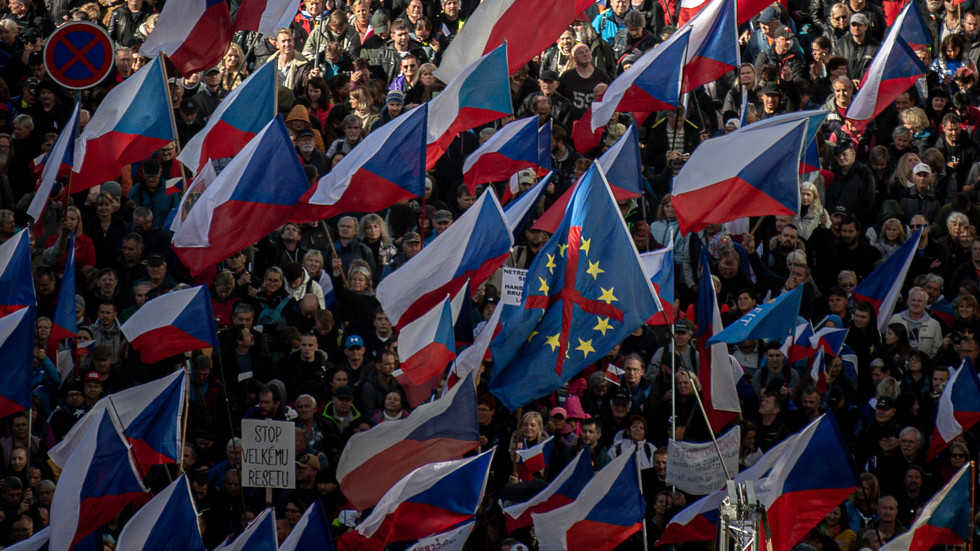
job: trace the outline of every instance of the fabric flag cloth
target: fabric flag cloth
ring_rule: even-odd
[[[597,473],[572,503],[545,513],[531,513],[540,551],[586,551],[598,549],[612,549],[631,535],[643,529],[642,525],[646,508],[646,503],[640,489],[640,475],[636,460],[637,454],[622,454],[614,459]]]
[[[674,261],[674,252],[673,229],[670,235],[669,242],[666,247],[655,251],[639,254],[646,274],[651,281],[661,300],[662,314],[654,314],[647,323],[653,325],[668,325],[674,323],[674,309],[673,305],[675,297],[674,286],[674,276],[675,272]]]
[[[164,65],[160,57],[155,58],[121,83],[110,90],[75,143],[74,164],[71,185],[72,194],[118,178],[122,172],[129,164],[143,161],[159,149],[175,140],[175,126]]]
[[[766,507],[772,532],[772,550],[777,551],[788,551],[797,543],[833,509],[846,499],[859,486],[849,449],[833,416],[823,414],[799,432],[773,447],[753,466],[735,476],[735,482],[755,481],[756,499]],[[673,543],[713,540],[719,516],[718,506],[727,493],[723,490],[704,497],[677,513],[665,529],[657,546]]]
[[[595,0],[539,0],[531,3],[521,0],[485,0],[478,5],[444,53],[434,76],[443,82],[450,82],[475,60],[499,47],[506,42],[513,53],[509,58],[507,74],[512,74],[538,54],[553,44],[558,36],[571,25],[575,18],[592,5]]]
[[[945,296],[941,295],[930,307],[929,305],[929,311],[931,315],[935,317],[947,327],[951,328],[956,319],[956,314],[952,304]]]
[[[453,295],[469,281],[471,289],[477,288],[503,264],[513,245],[513,238],[508,221],[492,189],[488,189],[464,214],[432,242],[405,264],[411,277],[386,278],[377,286],[376,295],[393,325],[401,328],[431,309],[443,300],[447,294]]]
[[[740,134],[731,134],[707,140],[697,148],[673,180],[673,203],[681,232],[685,234],[698,231],[712,223],[724,223],[744,217],[771,215],[792,215],[799,212],[800,204],[799,179],[799,164],[809,124],[805,118],[770,127],[763,127]],[[726,158],[728,162],[721,163],[717,160]],[[724,201],[717,200],[722,196],[726,197]]]
[[[552,170],[533,187],[525,192],[519,195],[513,200],[504,206],[503,210],[512,233],[516,239],[519,235],[523,234],[524,227],[534,213],[535,208],[538,204],[542,194],[551,183],[555,173]]]
[[[600,156],[595,162],[602,168],[616,201],[640,197],[643,193],[643,178],[640,146],[636,125],[631,124],[624,135]],[[552,204],[542,216],[535,221],[533,228],[553,233],[557,230],[565,214],[577,184],[570,188]]]
[[[448,83],[445,89],[428,103],[427,137],[426,142],[427,147],[425,169],[430,170],[460,132],[488,123],[513,113],[507,62],[508,45],[502,44],[468,65],[450,80],[442,80]],[[538,10],[543,7],[538,2],[533,9]],[[444,55],[440,68],[447,61]],[[472,15],[469,21],[475,21]]]
[[[800,161],[800,171],[804,173],[820,170],[819,152],[817,148],[816,136],[829,112],[823,109],[813,109],[804,111],[792,112],[776,116],[747,125],[743,121],[741,127],[731,134],[741,135],[754,132],[763,128],[772,127],[791,122],[796,122],[804,119],[808,120],[807,132]]]
[[[21,231],[0,245],[0,317],[27,306],[37,306],[34,287],[30,245],[30,237],[28,231]]]
[[[429,463],[457,458],[479,446],[479,430],[476,415],[476,393],[472,376],[464,379],[436,401],[419,406],[408,418],[382,423],[367,431],[353,435],[350,440],[352,444],[345,447],[337,467],[337,477],[343,493],[359,511],[375,505],[398,480],[418,467]]]
[[[330,529],[330,522],[325,511],[321,500],[316,500],[312,505],[308,507],[290,533],[280,545],[278,551],[303,551],[315,549],[323,551],[334,551],[333,539]]]
[[[514,504],[504,508],[505,522],[508,532],[513,532],[521,528],[532,526],[532,514],[548,512],[573,502],[594,476],[591,455],[588,451],[582,450],[575,457],[548,485],[531,499],[525,502]]]
[[[267,63],[262,65],[224,98],[209,118],[206,125],[189,140],[180,153],[177,159],[197,175],[209,161],[234,156],[277,115],[276,94],[276,64]]]
[[[782,339],[790,335],[790,329],[798,316],[802,296],[803,286],[798,286],[791,291],[783,294],[771,301],[760,305],[728,326],[721,332],[716,334],[710,339],[709,344],[720,343],[736,344],[751,339]]]
[[[243,0],[236,13],[234,24],[234,31],[255,31],[274,38],[279,29],[289,28],[298,11],[301,0]]]
[[[462,551],[467,539],[475,526],[475,522],[470,522],[451,530],[430,536],[420,540],[414,545],[404,551],[431,551],[435,550],[444,551]]]
[[[935,456],[948,447],[953,440],[968,430],[980,420],[980,381],[972,363],[967,358],[959,369],[953,369],[950,378],[944,389],[939,401],[934,432],[928,452],[928,460],[932,460]]]
[[[710,270],[704,269],[702,272],[696,317],[698,330],[699,365],[698,372],[701,381],[702,401],[706,417],[712,430],[717,433],[736,419],[741,412],[736,384],[742,373],[736,373],[736,364],[729,354],[727,345],[723,343],[713,343],[708,340],[720,333],[724,329],[711,278]],[[706,258],[701,260],[703,266],[708,266]]]
[[[469,191],[475,194],[476,187],[480,184],[507,179],[511,175],[525,168],[540,168],[546,171],[551,170],[551,121],[547,122],[539,131],[538,117],[534,116],[510,122],[499,130],[475,151],[466,158],[463,168],[463,177]]]
[[[810,372],[810,376],[819,392],[822,394],[827,390],[828,384],[826,374],[826,358],[824,349],[820,348],[816,352]]]
[[[848,328],[843,328],[823,327],[815,332],[810,339],[810,344],[812,348],[822,350],[826,353],[835,356],[840,355],[842,349],[848,332]]]
[[[36,318],[35,307],[26,307],[0,318],[0,358],[3,358],[3,368],[0,372],[0,417],[32,408],[32,380],[34,368],[35,318]]]
[[[879,551],[926,551],[937,546],[947,545],[962,546],[970,540],[972,499],[971,484],[974,479],[972,462],[967,462],[960,469],[939,492],[938,492],[923,506],[914,523],[908,530],[881,546]]]
[[[899,36],[910,46],[914,49],[924,48],[932,45],[933,37],[923,15],[920,7],[917,3],[913,5],[906,4],[905,9],[901,10],[893,23],[889,23],[888,26],[898,28]],[[886,7],[889,2],[885,1]]]
[[[239,536],[232,541],[225,541],[212,551],[276,551],[278,547],[278,535],[276,527],[275,508],[268,508],[261,512],[246,528]]]
[[[133,551],[206,551],[197,519],[197,511],[186,474],[183,474],[137,511],[125,525],[119,535],[117,548]]]
[[[767,0],[739,0],[737,7],[737,20],[739,25],[746,23],[772,3]],[[682,0],[679,13],[677,26],[682,26],[693,18],[708,2],[708,0]],[[783,0],[778,2],[787,8],[787,2]]]
[[[52,320],[49,339],[54,341],[73,338],[77,335],[76,292],[75,252],[75,236],[72,232],[69,237],[67,248],[67,256],[56,308]]]
[[[573,142],[575,150],[579,153],[583,155],[596,148],[601,144],[602,135],[605,129],[605,125],[608,124],[608,118],[605,122],[599,119],[600,126],[593,130],[592,126],[593,112],[591,104],[584,114],[577,120],[573,122],[570,137]]]
[[[533,479],[534,473],[544,470],[549,465],[554,445],[554,436],[550,436],[540,443],[525,449],[520,449],[515,452],[518,456],[517,475],[521,481],[527,482]]]
[[[408,396],[411,407],[415,407],[429,397],[440,381],[448,365],[456,356],[453,309],[451,299],[448,295],[441,304],[406,325],[399,333],[399,353],[401,374],[397,378]],[[466,289],[465,285],[456,295],[462,296]]]
[[[503,329],[491,344],[494,360],[489,390],[512,411],[555,390],[605,354],[659,310],[657,295],[643,269],[638,253],[600,166],[594,163],[576,187],[561,225],[535,257],[525,279],[522,305],[502,320]]]
[[[78,119],[81,105],[77,101],[70,117],[60,131],[58,137],[45,157],[44,164],[37,190],[28,208],[27,213],[36,224],[40,222],[57,179],[66,168],[70,171],[74,164],[74,153],[76,136],[78,131]]]
[[[422,196],[425,190],[425,151],[423,147],[426,135],[427,115],[432,111],[428,102],[402,115],[370,134],[339,162],[330,172],[323,176],[305,194],[290,217],[293,222],[313,222],[350,212],[370,212],[382,210],[401,201]]]
[[[861,84],[846,113],[847,119],[865,124],[878,115],[900,95],[910,88],[928,69],[902,35],[903,27],[914,29],[920,27],[914,21],[916,17],[922,22],[922,14],[916,10],[910,14],[911,6],[915,2],[911,2],[903,9],[901,17],[905,24],[893,25],[879,47],[862,79]],[[921,28],[926,28],[923,22]]]
[[[51,507],[51,515],[56,522],[51,523],[50,549],[61,551],[70,549],[83,538],[117,516],[123,508],[146,491],[134,464],[127,445],[107,411],[101,410],[94,421],[88,425],[82,440],[64,465]]]
[[[809,321],[804,322],[806,323],[798,324],[795,329],[792,337],[785,340],[782,345],[781,350],[791,363],[802,360],[808,360],[814,357],[816,353],[815,347],[812,346],[812,341],[814,334],[813,328]]]
[[[4,551],[48,551],[48,545],[51,528],[46,526],[45,528],[37,532],[31,537],[26,540],[23,540],[10,546],[4,548]]]
[[[448,529],[475,516],[482,502],[492,458],[496,447],[474,457],[428,464],[415,469],[400,480],[384,495],[367,518],[353,530],[340,537],[338,541],[338,549],[345,551],[381,551],[387,544],[392,542],[416,540]]]
[[[217,177],[213,163],[207,162],[204,167],[188,184],[188,191],[183,194],[174,214],[173,219],[169,227],[171,232],[175,234],[179,231],[180,227],[186,219],[192,206],[200,197],[207,188]]]
[[[104,410],[114,418],[132,448],[132,453],[141,472],[147,472],[152,465],[177,462],[181,456],[184,407],[188,377],[184,370],[178,370],[171,375],[112,394],[99,400],[88,413],[78,420],[62,441],[49,450],[48,457],[56,465],[65,467],[73,453],[84,444],[83,440],[93,425],[99,422]]]
[[[175,355],[191,351],[218,347],[215,325],[210,296],[206,285],[170,292],[148,301],[140,308],[121,326],[121,330],[135,350],[139,352],[142,363],[155,363]]]
[[[500,318],[504,308],[498,306],[472,344],[458,355],[453,365],[447,385],[450,389],[460,380],[464,379],[471,373],[476,373],[486,356],[492,339],[496,335]]]
[[[228,4],[221,0],[170,0],[163,8],[156,25],[140,49],[140,55],[151,58],[165,53],[175,65],[179,73],[186,76],[216,66],[228,49],[233,34]]]
[[[899,248],[890,255],[852,290],[855,300],[872,304],[877,312],[877,325],[880,332],[884,333],[895,308],[910,266],[916,252],[922,229],[920,228],[913,233]]]
[[[736,0],[710,0],[707,6],[690,21],[691,30],[684,59],[682,93],[690,92],[702,85],[714,81],[740,65],[740,52],[738,42],[738,31],[736,17]]]
[[[685,53],[691,36],[691,27],[685,25],[676,32],[665,42],[647,51],[627,70],[614,79],[602,96],[601,100],[594,101],[592,105],[591,130],[594,131],[605,126],[615,112],[625,112],[640,111],[651,112],[669,110],[675,108],[679,105],[684,72]]]
[[[263,128],[221,172],[196,201],[173,239],[174,248],[183,263],[196,275],[264,237],[285,221],[299,199],[309,188],[308,180],[302,167],[282,118],[277,116]],[[269,186],[267,174],[276,174],[276,186]]]

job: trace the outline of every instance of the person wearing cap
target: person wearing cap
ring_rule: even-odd
[[[572,105],[571,116],[572,120],[579,120],[588,109],[595,98],[595,89],[598,84],[610,84],[611,78],[607,73],[594,65],[592,52],[586,44],[578,44],[571,49],[575,66],[560,75],[558,93],[569,99]],[[621,2],[625,4],[629,0],[613,0],[613,3]]]
[[[83,394],[84,384],[81,380],[76,379],[64,383],[60,390],[63,397],[62,401],[51,413],[48,422],[52,435],[56,442],[60,442],[80,418],[88,411]]]
[[[901,427],[897,419],[897,409],[894,396],[886,394],[880,394],[868,402],[874,406],[873,421],[860,428],[853,449],[857,465],[865,465],[869,458],[887,451],[888,455],[898,452],[899,442],[899,435]]]
[[[673,324],[674,338],[669,340],[666,344],[658,349],[652,356],[646,371],[648,377],[654,378],[661,373],[667,374],[671,373],[671,355],[673,355],[677,370],[687,370],[693,372],[699,367],[699,355],[697,347],[691,345],[693,330],[691,323],[687,320],[678,320]]]
[[[148,282],[156,289],[166,292],[177,286],[177,282],[169,273],[167,260],[165,256],[157,253],[153,253],[147,256],[146,269],[147,273],[146,277],[136,281],[135,283]]]
[[[770,48],[759,53],[755,59],[755,66],[757,71],[761,71],[762,65],[772,64],[779,68],[781,76],[784,67],[788,66],[793,79],[804,78],[804,65],[802,59],[793,49],[794,34],[787,26],[781,25],[771,34],[773,39]]]
[[[152,211],[154,219],[154,227],[160,227],[172,210],[177,207],[180,201],[180,194],[168,194],[165,186],[162,182],[162,167],[156,159],[151,158],[143,162],[140,169],[143,180],[132,186],[128,197],[139,207],[146,207]]]
[[[316,170],[318,176],[325,175],[329,170],[329,164],[328,160],[323,152],[317,149],[315,141],[316,136],[313,130],[308,128],[304,128],[295,133],[295,148],[304,166],[313,166]]]
[[[401,239],[401,250],[393,256],[391,261],[385,267],[382,277],[383,279],[402,266],[421,251],[422,247],[422,240],[420,235],[416,232],[409,232]]]
[[[618,64],[621,70],[627,57],[631,55],[639,57],[656,45],[658,41],[656,37],[646,29],[646,19],[643,13],[637,10],[630,10],[624,17],[625,28],[618,31],[611,41],[611,45]]]
[[[334,391],[333,398],[325,407],[321,415],[326,419],[337,432],[343,443],[341,449],[353,432],[353,428],[360,420],[365,418],[353,404],[354,398],[353,390],[348,386],[341,386]]]
[[[783,97],[783,92],[777,82],[766,82],[759,92],[762,102],[762,109],[757,113],[760,120],[768,119],[781,114],[785,111],[782,101]],[[767,54],[760,53],[760,57]]]
[[[199,118],[199,111],[197,101],[194,97],[186,97],[181,100],[178,112],[179,116],[176,121],[177,129],[177,140],[183,150],[187,142],[198,132],[204,128],[205,124],[201,116]]]
[[[849,21],[849,34],[834,43],[833,54],[843,57],[848,60],[848,75],[853,82],[858,83],[878,49],[879,41],[869,34],[869,21],[867,15],[860,13],[853,13]]]
[[[385,104],[381,111],[381,120],[383,124],[389,122],[404,112],[404,93],[397,90],[389,90],[386,96]]]
[[[602,449],[607,449],[613,444],[613,440],[616,434],[626,428],[626,423],[630,413],[632,405],[632,396],[629,390],[615,384],[607,395],[608,410],[609,415],[601,414],[602,423],[601,436],[598,444]]]
[[[913,167],[913,186],[903,190],[899,196],[899,204],[906,217],[910,219],[916,215],[922,215],[928,221],[935,220],[937,213],[942,205],[933,187],[934,176],[931,168],[925,163],[920,162]]]
[[[551,119],[566,130],[570,129],[572,121],[571,117],[572,105],[569,99],[558,93],[559,81],[559,72],[549,69],[541,70],[538,82],[539,89],[524,96],[516,115],[521,118],[537,114],[535,110],[535,100],[542,95],[550,100],[550,109]]]
[[[835,135],[837,139],[834,151],[834,177],[827,190],[825,199],[828,209],[832,209],[838,206],[844,206],[848,211],[858,218],[865,228],[876,223],[877,214],[875,203],[876,185],[870,168],[864,163],[857,161],[857,154],[855,150],[853,140],[842,131]]]
[[[362,336],[355,334],[349,334],[344,340],[344,360],[341,364],[347,373],[350,386],[359,388],[363,380],[367,378],[368,374],[375,371],[374,362],[369,359]]]
[[[94,371],[90,371],[83,376],[83,392],[86,409],[91,409],[102,396],[102,384],[100,375]]]

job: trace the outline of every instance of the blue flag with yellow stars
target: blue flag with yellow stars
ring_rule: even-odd
[[[639,256],[609,186],[597,165],[593,165],[576,187],[560,226],[536,256],[529,269],[524,284],[522,305],[501,319],[502,330],[491,343],[494,364],[489,389],[509,410],[514,410],[557,389],[588,366],[601,358],[659,310],[655,292],[641,265]]]

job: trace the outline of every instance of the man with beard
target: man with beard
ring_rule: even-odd
[[[835,284],[837,275],[841,270],[849,270],[854,272],[862,279],[871,273],[881,255],[877,249],[861,239],[861,224],[854,216],[847,216],[841,221],[840,232],[840,240],[832,245],[821,257],[818,261],[818,265],[823,266],[822,278],[825,288],[829,288]]]
[[[980,14],[974,9],[968,9],[963,14],[960,33],[964,41],[964,52],[968,59],[975,63],[980,63]]]
[[[328,169],[328,162],[324,154],[315,148],[315,135],[312,129],[303,129],[296,133],[295,139],[296,147],[304,167],[311,165],[316,169],[317,175],[323,175],[327,173]]]
[[[552,70],[543,70],[539,78],[539,90],[525,96],[518,111],[518,117],[524,117],[535,114],[534,102],[537,97],[546,96],[550,101],[550,112],[552,120],[567,131],[571,128],[571,117],[572,105],[568,98],[557,93],[559,85],[559,74]]]

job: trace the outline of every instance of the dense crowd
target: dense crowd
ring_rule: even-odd
[[[857,127],[845,114],[887,27],[881,0],[794,0],[769,6],[740,29],[741,66],[688,96],[685,107],[644,118],[619,112],[606,125],[595,150],[573,144],[574,126],[610,82],[677,29],[680,0],[609,0],[590,7],[545,51],[509,78],[514,115],[459,135],[426,178],[425,196],[379,212],[334,218],[319,224],[289,224],[199,276],[193,278],[172,249],[169,221],[181,197],[168,182],[189,175],[174,158],[228,94],[262,63],[276,63],[280,82],[277,102],[311,182],[328,172],[370,133],[437,94],[446,85],[433,76],[441,57],[478,4],[477,0],[305,0],[291,27],[272,37],[240,31],[217,67],[169,80],[178,139],[99,187],[67,197],[64,187],[53,196],[39,227],[25,216],[39,176],[33,160],[49,149],[70,115],[71,95],[47,77],[41,53],[46,35],[67,20],[92,21],[105,27],[115,46],[115,66],[102,84],[81,93],[83,128],[106,94],[149,61],[138,50],[157,22],[163,1],[104,2],[10,0],[0,19],[0,241],[30,230],[38,307],[33,410],[4,418],[0,441],[0,546],[20,541],[47,524],[57,473],[45,454],[100,397],[187,367],[192,374],[186,437],[181,465],[152,468],[146,483],[158,492],[180,471],[188,473],[208,547],[237,532],[265,506],[265,493],[240,485],[240,420],[246,418],[289,420],[296,424],[296,489],[273,492],[281,541],[313,501],[324,503],[337,537],[357,521],[335,479],[338,460],[351,435],[412,414],[405,392],[391,374],[399,366],[398,337],[373,291],[383,278],[411,277],[399,269],[462,215],[477,199],[462,183],[463,160],[505,123],[524,116],[552,122],[552,180],[535,212],[540,216],[598,156],[637,123],[644,167],[643,197],[619,203],[639,251],[661,249],[673,236],[676,301],[672,340],[664,325],[642,327],[561,389],[526,406],[518,419],[486,391],[488,368],[479,385],[480,449],[498,446],[473,548],[534,549],[537,544],[530,529],[506,533],[499,504],[527,500],[584,448],[598,469],[620,454],[638,453],[647,508],[646,536],[652,544],[675,513],[695,499],[666,485],[667,439],[706,441],[711,435],[694,399],[699,365],[694,315],[701,270],[710,269],[726,325],[768,298],[804,286],[800,317],[819,327],[847,327],[848,357],[828,357],[828,390],[817,391],[806,362],[786,355],[779,342],[747,341],[731,348],[746,373],[738,385],[743,467],[825,411],[835,416],[852,450],[861,483],[854,495],[829,514],[803,541],[822,551],[875,550],[911,525],[918,510],[978,449],[970,430],[935,459],[925,461],[940,394],[962,357],[976,361],[980,243],[977,64],[980,59],[980,16],[973,2],[928,0],[920,5],[934,42],[915,51],[930,70],[868,126]],[[801,177],[802,212],[681,235],[670,197],[671,181],[702,141],[777,114],[822,107],[830,112],[817,135],[822,167]],[[221,342],[219,349],[147,364],[122,336],[119,326],[148,301],[171,290],[207,282]],[[898,307],[882,335],[874,308],[854,298],[855,286],[920,227],[922,231]],[[78,366],[63,369],[51,329],[71,231],[76,239]],[[539,443],[555,435],[549,467],[527,482],[515,476],[516,450]],[[501,299],[499,274],[474,292],[471,325],[480,332]],[[527,228],[504,264],[527,269],[550,235]],[[103,529],[107,550],[132,511],[128,509]],[[517,176],[522,191],[538,181],[532,170]],[[620,547],[639,549],[644,535],[637,534]]]

